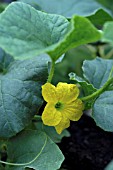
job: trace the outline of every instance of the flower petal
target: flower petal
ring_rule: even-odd
[[[50,102],[55,102],[55,104],[58,100],[57,101],[56,91],[56,87],[53,85],[49,83],[47,83],[43,85],[42,88],[42,95],[45,101]]]
[[[61,102],[68,103],[74,100],[76,100],[79,94],[79,90],[77,86],[75,84],[71,84],[63,83],[60,82],[60,84],[59,82],[56,88],[57,93],[57,97]]]
[[[62,131],[70,126],[70,120],[64,116],[63,115],[62,119],[59,124],[55,126],[55,128],[58,134],[61,134]]]
[[[42,114],[42,120],[45,125],[52,126],[57,126],[55,125],[59,124],[60,120],[61,122],[62,117],[61,112],[60,112],[54,108],[54,106],[52,102],[51,104],[47,104]]]
[[[65,105],[65,107],[63,111],[66,117],[71,120],[74,121],[78,121],[81,117],[83,113],[84,105],[80,99],[78,99],[70,103]]]

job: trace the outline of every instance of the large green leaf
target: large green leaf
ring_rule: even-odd
[[[113,47],[113,22],[112,21],[110,22],[105,23],[103,31],[103,39],[102,37],[103,41],[108,42],[110,42]]]
[[[55,60],[56,60],[64,53],[68,50],[74,47],[91,42],[97,41],[101,37],[101,33],[91,24],[89,20],[83,17],[78,16],[74,16],[71,21],[70,23],[65,17],[53,14],[49,14],[42,12],[39,11],[27,4],[19,2],[15,2],[10,4],[7,9],[0,15],[0,46],[8,52],[17,58],[27,58],[35,56],[42,53],[47,53]]]
[[[68,18],[70,18],[75,14],[82,16],[89,16],[95,14],[99,9],[103,9],[112,15],[111,9],[112,3],[113,1],[107,2],[109,0],[106,0],[106,2],[101,2],[104,0],[100,0],[100,3],[99,0],[91,0],[93,1],[87,0],[79,0],[81,1],[75,0],[68,1],[66,0],[35,0],[19,0],[19,1],[27,3],[31,5],[32,5],[36,4],[40,6],[42,10],[50,13],[54,14],[54,13],[62,15]],[[108,8],[109,10],[106,9]]]
[[[98,58],[95,59],[91,61],[89,61],[85,60],[83,64],[83,68],[84,76],[91,84],[93,84],[94,87],[98,89],[99,88],[103,86],[108,79],[109,76],[112,68],[113,66],[113,60],[109,60]]]
[[[25,165],[21,166],[9,166],[5,169],[8,170],[23,170],[27,167],[32,168],[36,170],[55,170],[59,169],[64,159],[64,157],[61,152],[57,145],[43,132],[39,132],[38,130],[26,130],[28,131],[24,131],[11,139],[10,139],[7,147],[8,149],[8,158],[11,162],[16,163],[25,163]]]
[[[106,131],[110,131],[113,132],[113,91],[107,91],[105,92],[99,96],[99,97],[95,102],[93,109],[93,117],[97,125],[99,126]]]
[[[14,135],[23,129],[30,121],[34,114],[36,114],[38,111],[43,102],[43,100],[41,94],[41,85],[45,83],[47,79],[47,71],[48,73],[47,66],[47,60],[49,59],[42,56],[33,59],[22,61],[16,61],[10,66],[5,74],[0,74],[0,137],[10,137]]]

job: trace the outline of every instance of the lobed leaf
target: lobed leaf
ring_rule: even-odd
[[[10,137],[14,135],[23,129],[30,123],[32,117],[37,113],[43,102],[43,101],[41,93],[41,86],[46,82],[47,78],[47,72],[48,72],[47,68],[47,64],[48,58],[45,58],[45,59],[41,56],[34,59],[33,59],[22,61],[14,61],[12,65],[10,66],[5,74],[0,74],[0,137],[6,137],[4,138]]]
[[[103,130],[113,132],[113,91],[105,91],[105,92],[101,94],[97,100],[95,102],[93,108],[93,117],[97,125],[103,129]]]
[[[113,60],[109,60],[103,59],[97,57],[96,59],[89,61],[87,61],[87,60],[83,62],[83,66],[82,68],[84,73],[84,77],[89,81],[89,83],[93,84],[94,87],[98,89],[102,87],[108,79],[113,66]]]
[[[6,9],[0,16],[0,46],[8,52],[17,58],[23,59],[33,57],[38,55],[42,53],[48,53],[51,57],[52,59],[56,61],[60,56],[68,50],[77,46],[91,42],[97,41],[101,37],[101,33],[91,24],[89,20],[83,17],[78,16],[74,16],[70,22],[64,17],[59,15],[53,14],[49,14],[42,12],[39,11],[27,4],[20,2],[14,2],[9,5]]]
[[[61,1],[55,0],[23,0],[19,0],[19,1],[27,3],[34,6],[34,4],[39,5],[41,9],[42,10],[47,12],[50,13],[54,14],[54,13],[62,15],[68,18],[70,18],[75,14],[82,16],[90,16],[95,14],[98,10],[102,9],[107,13],[112,16],[113,9],[112,6],[113,0],[110,1],[110,2],[107,0],[91,0],[93,1],[87,0],[79,0],[81,1],[75,0],[68,1],[66,0],[59,0]]]
[[[35,170],[55,170],[59,169],[64,159],[64,157],[61,152],[57,145],[43,132],[38,132],[38,130],[26,130],[9,140],[8,147],[7,145],[8,151],[8,158],[14,163],[23,164],[25,165],[17,166],[9,166],[5,169],[8,170],[23,170],[28,167],[28,168],[32,168]]]

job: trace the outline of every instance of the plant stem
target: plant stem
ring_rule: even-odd
[[[38,115],[34,115],[33,119],[31,120],[38,121],[43,120],[40,118],[42,117]]]
[[[50,71],[47,82],[51,83],[54,73],[55,62],[52,60]]]
[[[81,98],[79,98],[83,101],[87,101],[99,96],[101,94],[102,94],[113,81],[113,77],[109,79],[108,80],[99,90],[98,90],[92,94]]]

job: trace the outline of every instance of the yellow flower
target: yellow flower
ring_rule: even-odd
[[[42,87],[42,94],[44,98],[44,99],[47,103],[47,104],[42,114],[42,119],[44,124],[50,126],[55,126],[55,128],[58,134],[60,134],[64,129],[69,127],[70,125],[70,120],[74,121],[78,121],[82,115],[82,112],[84,108],[83,104],[81,100],[77,98],[79,94],[79,90],[77,86],[75,84],[71,84],[63,83],[59,82],[56,87],[53,85],[49,83],[44,84]]]

